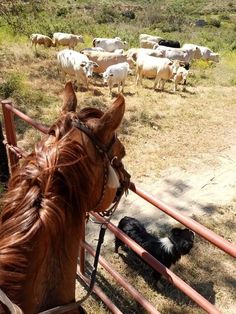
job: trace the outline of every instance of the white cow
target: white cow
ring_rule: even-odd
[[[38,43],[38,45],[44,45],[45,49],[46,47],[50,47],[53,46],[53,42],[51,38],[45,35],[39,34],[32,34],[30,37],[32,46],[35,46],[35,50]]]
[[[96,47],[100,47],[104,49],[105,51],[109,52],[113,52],[117,49],[126,49],[127,47],[127,42],[125,41],[123,41],[118,37],[114,38],[94,38],[93,41],[93,46]]]
[[[175,74],[173,79],[174,85],[174,91],[175,93],[177,89],[177,85],[181,83],[184,85],[186,85],[187,75],[188,77],[189,71],[187,70],[182,66],[180,66],[177,70],[176,74]]]
[[[184,44],[182,48],[185,49],[187,49],[193,47],[197,47],[200,51],[200,56],[196,59],[200,59],[204,60],[209,61],[219,62],[219,54],[213,52],[210,48],[203,46],[201,46],[193,44]]]
[[[145,40],[143,39],[142,41],[141,39],[139,44],[141,48],[148,48],[153,49],[155,45],[156,48],[156,44],[157,45],[159,44],[155,41],[151,40]]]
[[[71,49],[74,49],[77,44],[80,43],[84,43],[83,36],[81,35],[77,35],[66,33],[65,33],[58,32],[53,34],[53,42],[56,47],[60,45],[63,46],[67,46]]]
[[[155,50],[156,50],[163,53],[163,56],[172,60],[178,60],[186,62],[189,62],[193,60],[193,59],[197,59],[201,53],[199,48],[197,47],[175,48],[171,47],[161,46],[157,45],[159,46],[154,46]]]
[[[120,63],[124,62],[128,62],[131,66],[132,63],[127,56],[128,55],[114,53],[108,52],[88,51],[87,51],[82,52],[92,61],[99,65],[97,66],[99,67],[94,68],[94,72],[100,74],[106,71],[107,68],[111,65]]]
[[[110,95],[112,95],[112,90],[113,86],[117,84],[118,86],[118,92],[120,92],[120,86],[121,88],[121,92],[123,92],[124,88],[125,81],[127,77],[129,71],[129,69],[130,71],[128,62],[122,62],[124,63],[120,63],[109,66],[103,74],[103,77],[104,83],[108,84]]]
[[[93,71],[93,67],[99,66],[98,65],[92,61],[89,60],[87,56],[78,52],[69,49],[65,49],[57,53],[57,58],[58,64],[64,78],[64,80],[67,73],[70,77],[75,77],[76,80],[86,85],[86,86],[88,90],[88,78],[92,77]]]
[[[164,38],[161,37],[147,34],[140,34],[139,37],[139,42],[143,41],[141,40],[146,40],[153,41],[157,43],[159,43],[160,40]]]
[[[139,53],[137,58],[136,65],[136,73],[137,75],[136,80],[136,84],[137,86],[140,82],[142,85],[142,78],[144,77],[151,78],[155,78],[154,85],[154,89],[156,89],[156,87],[160,88],[162,90],[164,89],[164,85],[166,81],[172,79],[176,73],[179,62],[174,62],[167,58],[161,58],[145,55],[147,54]]]
[[[130,48],[126,53],[128,59],[133,61],[134,65],[136,62],[138,53],[141,53],[139,52],[155,57],[164,57],[164,52],[153,49],[145,48]]]
[[[85,48],[80,51],[82,53],[86,52],[87,51],[97,51],[104,52],[105,50],[103,48],[99,47],[87,47],[89,48]]]

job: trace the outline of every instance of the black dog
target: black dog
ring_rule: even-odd
[[[137,219],[126,216],[119,221],[118,228],[121,230],[159,261],[168,268],[179,260],[181,256],[189,253],[193,246],[194,238],[194,232],[188,229],[173,228],[170,233],[169,237],[159,238],[148,233],[145,228]],[[115,252],[118,253],[118,249],[120,246],[124,246],[124,244],[121,240],[116,237],[115,240]],[[153,274],[156,280],[160,280],[161,274],[155,271]]]

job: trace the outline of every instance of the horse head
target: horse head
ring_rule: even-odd
[[[72,85],[69,81],[64,88],[63,105],[59,118],[50,128],[47,135],[36,145],[34,151],[25,158],[10,180],[4,201],[4,205],[0,218],[0,287],[14,303],[18,305],[26,313],[34,313],[60,305],[66,304],[74,300],[77,260],[79,245],[81,238],[81,228],[86,213],[91,211],[104,212],[115,202],[117,202],[129,183],[129,177],[122,163],[122,159],[125,155],[124,147],[117,137],[116,132],[124,117],[125,105],[124,98],[120,95],[105,112],[94,108],[77,109],[77,99]]]

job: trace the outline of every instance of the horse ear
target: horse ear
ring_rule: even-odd
[[[63,93],[63,103],[62,112],[64,113],[71,112],[75,112],[76,110],[77,105],[77,101],[76,94],[75,94],[73,86],[71,81],[68,81],[65,86]]]
[[[94,131],[94,132],[98,138],[99,137],[102,141],[107,142],[112,138],[114,132],[119,126],[123,118],[125,110],[125,101],[124,97],[120,94],[118,96],[111,106],[104,114],[100,119],[98,124]]]

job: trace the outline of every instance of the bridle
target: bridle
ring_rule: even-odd
[[[104,175],[102,192],[97,204],[92,208],[88,211],[95,211],[100,206],[103,201],[107,187],[109,171],[109,165],[113,167],[117,172],[119,177],[120,187],[119,187],[115,198],[114,203],[109,209],[103,212],[99,212],[99,215],[108,217],[108,223],[117,208],[122,196],[124,193],[127,195],[130,182],[130,177],[129,173],[125,170],[121,160],[119,160],[117,156],[110,156],[111,149],[115,143],[116,139],[116,135],[114,135],[111,141],[108,145],[105,145],[98,140],[91,129],[83,122],[78,119],[73,121],[73,126],[77,128],[87,135],[103,158],[104,166]],[[38,313],[41,314],[56,314],[65,313],[66,311],[78,309],[80,306],[90,295],[92,293],[95,282],[101,246],[104,240],[105,232],[107,228],[107,223],[101,225],[98,242],[95,255],[93,268],[91,276],[90,284],[87,292],[85,296],[79,301],[70,303],[66,305],[58,306],[48,310]],[[23,314],[22,310],[6,296],[6,295],[0,288],[0,303],[5,304],[12,314]]]
[[[125,170],[122,163],[117,156],[110,156],[110,151],[116,140],[116,135],[112,138],[111,142],[107,145],[102,144],[95,136],[91,129],[84,123],[78,119],[73,122],[73,126],[77,128],[87,135],[93,143],[99,153],[103,156],[104,166],[104,180],[102,193],[98,202],[90,211],[95,211],[99,207],[103,200],[105,194],[108,178],[108,165],[110,165],[115,169],[119,176],[120,185],[121,185],[115,199],[114,204],[111,208],[104,212],[99,212],[99,215],[108,217],[108,223],[117,208],[123,194],[127,194],[130,182],[130,177],[129,173]],[[91,295],[95,282],[100,252],[101,246],[104,240],[105,233],[107,228],[107,224],[102,223],[101,226],[94,261],[93,268],[91,276],[90,284],[87,292],[85,296],[80,300],[76,302],[71,303],[67,305],[58,306],[54,308],[38,313],[40,314],[58,314],[66,312],[66,311],[78,309],[81,304]]]
[[[91,209],[88,211],[97,211],[96,209],[99,207],[103,200],[105,193],[107,185],[109,171],[108,166],[112,166],[116,171],[119,177],[120,186],[117,193],[116,197],[114,201],[114,205],[106,211],[98,213],[102,216],[109,217],[114,211],[114,210],[118,205],[121,198],[124,193],[127,195],[130,181],[130,177],[129,173],[125,170],[123,165],[121,161],[119,160],[117,156],[110,156],[111,150],[116,141],[117,137],[115,134],[109,144],[105,145],[98,140],[91,129],[84,123],[78,119],[73,122],[73,126],[79,129],[88,136],[98,151],[101,155],[103,159],[104,165],[104,170],[103,189],[99,200],[97,204]]]

